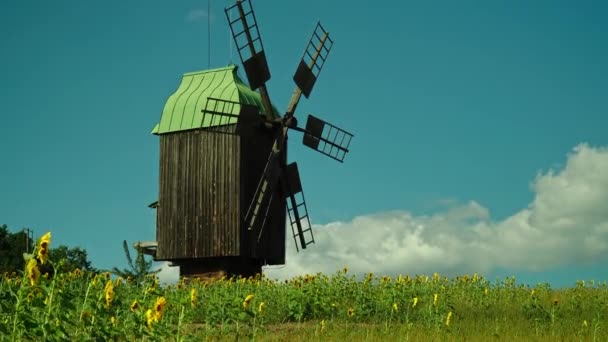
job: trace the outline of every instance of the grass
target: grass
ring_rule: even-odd
[[[574,333],[553,336],[547,335],[531,335],[523,331],[518,333],[502,335],[497,335],[490,329],[469,330],[471,333],[439,332],[430,331],[422,327],[399,325],[392,326],[387,331],[383,325],[358,323],[351,324],[337,323],[327,325],[322,333],[317,324],[310,322],[306,323],[287,323],[267,326],[256,334],[256,339],[260,341],[343,341],[347,340],[356,341],[481,341],[593,341],[593,336],[583,335]],[[207,335],[207,341],[222,341],[247,340],[252,336],[244,334],[237,335],[233,333],[225,335]],[[598,335],[595,339],[603,342],[606,338]]]

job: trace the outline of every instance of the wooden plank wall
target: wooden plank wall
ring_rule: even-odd
[[[193,130],[160,135],[160,161],[159,200],[157,226],[157,260],[173,260],[183,258],[193,258],[240,255],[242,250],[240,231],[241,216],[239,183],[241,178],[240,159],[241,150],[240,137],[229,134],[224,134],[202,130]]]

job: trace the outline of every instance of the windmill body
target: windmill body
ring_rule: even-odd
[[[262,263],[272,265],[285,263],[285,221],[286,211],[284,201],[274,201],[263,237],[258,245],[243,223],[242,214],[247,208],[263,171],[274,137],[264,129],[249,135],[232,134],[236,128],[236,122],[211,122],[211,117],[202,113],[210,98],[234,102],[234,111],[240,111],[240,104],[262,107],[260,95],[250,89],[237,75],[237,67],[232,65],[222,68],[185,74],[175,92],[167,100],[160,121],[153,131],[160,139],[159,199],[157,206],[157,244],[154,259],[168,261],[180,266],[183,274],[199,274],[221,270],[246,274],[258,272]],[[234,270],[229,264],[241,265]],[[276,111],[272,115],[278,117]]]
[[[159,122],[151,132],[160,138],[159,198],[151,207],[157,209],[156,242],[138,244],[157,261],[170,261],[172,265],[180,266],[180,275],[187,277],[251,276],[260,273],[263,265],[285,264],[286,223],[289,219],[297,250],[315,242],[313,236],[297,164],[287,162],[287,131],[292,130],[303,132],[303,144],[341,162],[348,150],[353,135],[309,114],[305,129],[298,127],[294,114],[302,94],[308,98],[333,43],[319,22],[293,78],[297,86],[284,116],[273,106],[265,85],[271,76],[250,1],[238,1],[226,11],[235,43],[249,82],[245,84],[237,75],[238,66],[230,65],[222,68],[184,74],[178,89],[167,100]],[[232,21],[227,13],[238,10],[238,18]]]

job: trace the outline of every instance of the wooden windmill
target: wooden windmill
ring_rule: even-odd
[[[293,78],[296,86],[288,107],[282,117],[272,104],[265,84],[271,77],[253,8],[248,0],[243,0],[224,10],[248,81],[248,86],[238,77],[236,65],[184,74],[180,86],[168,99],[159,122],[152,132],[160,136],[159,200],[150,206],[157,209],[156,242],[140,245],[158,261],[170,261],[173,266],[180,266],[180,275],[188,277],[250,276],[261,272],[262,265],[279,265],[285,263],[286,219],[289,218],[297,250],[304,249],[314,240],[296,162],[287,164],[287,134],[290,129],[303,132],[303,144],[342,163],[347,152],[353,135],[312,115],[308,116],[305,128],[300,128],[294,115],[301,96],[309,97],[333,43],[327,31],[318,22]],[[229,13],[238,10],[238,18],[231,20]]]

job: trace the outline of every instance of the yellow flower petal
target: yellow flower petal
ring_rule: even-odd
[[[113,280],[108,280],[105,287],[105,291],[106,308],[109,308],[113,300],[114,296],[114,285],[112,281]]]
[[[246,308],[247,308],[251,301],[254,297],[254,295],[252,294],[248,294],[250,295],[247,295],[243,302],[243,307]]]
[[[40,277],[40,271],[38,268],[37,262],[36,260],[32,258],[28,262],[26,266],[26,271],[29,279],[32,286],[36,284],[38,281]]]

